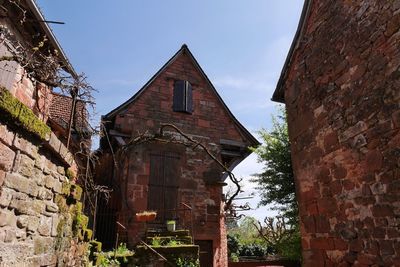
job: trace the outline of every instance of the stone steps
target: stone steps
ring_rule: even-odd
[[[163,231],[151,229],[149,229],[146,234],[146,237],[152,237],[156,236],[161,237],[166,237],[170,236],[175,237],[185,237],[189,236],[190,238],[190,234],[189,230],[185,230],[167,231]]]

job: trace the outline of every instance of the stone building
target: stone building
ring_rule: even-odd
[[[159,229],[165,227],[165,220],[176,219],[179,227],[190,230],[196,244],[200,246],[201,266],[227,266],[227,246],[224,216],[224,204],[223,187],[225,183],[226,175],[223,168],[200,147],[195,145],[171,126],[163,128],[164,136],[158,135],[163,124],[172,124],[192,139],[205,145],[209,152],[231,170],[246,157],[250,154],[248,147],[258,145],[258,141],[242,126],[229,110],[185,44],[181,49],[130,99],[101,118],[107,132],[101,140],[100,159],[100,166],[96,171],[99,178],[104,183],[113,187],[114,191],[110,201],[106,204],[100,200],[96,228],[96,235],[105,245],[114,241],[116,230],[132,246],[142,239],[145,231],[143,223],[135,221],[135,213],[147,210],[157,210],[157,219],[147,224],[147,228]],[[116,221],[125,226],[126,230],[116,225]]]
[[[293,164],[299,203],[304,266],[400,266],[400,163],[400,1],[350,1],[306,0],[298,29],[272,100],[286,103]]]
[[[57,50],[57,61],[72,75],[76,75],[68,60],[35,3],[33,0],[22,1],[1,1],[0,18],[0,169],[0,266],[81,266],[83,258],[87,251],[87,244],[81,240],[90,236],[91,231],[86,229],[87,217],[82,214],[82,205],[79,201],[81,193],[81,188],[72,182],[77,173],[78,168],[73,154],[74,150],[67,149],[61,128],[65,127],[55,120],[61,116],[57,110],[51,107],[57,97],[53,96],[51,85],[46,84],[39,76],[29,76],[28,64],[21,63],[22,55],[26,55],[32,60],[46,64],[46,52]],[[36,73],[41,71],[39,64],[34,66]],[[72,98],[64,97],[64,102],[70,102]]]

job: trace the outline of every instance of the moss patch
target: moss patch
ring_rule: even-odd
[[[69,168],[65,170],[65,174],[68,179],[71,180],[76,176],[76,175],[73,170]]]
[[[70,197],[71,197],[76,200],[79,201],[81,198],[83,191],[83,190],[79,185],[75,184],[71,184],[70,193]]]
[[[90,242],[91,246],[94,252],[100,252],[102,249],[102,243],[98,241],[94,240],[93,240],[91,241]]]
[[[32,110],[27,107],[11,94],[6,88],[0,87],[0,110],[5,113],[4,118],[8,119],[13,122],[19,125],[23,128],[29,132],[37,135],[43,140],[48,140],[51,129],[34,114]]]

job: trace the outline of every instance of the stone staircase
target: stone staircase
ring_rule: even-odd
[[[135,255],[138,260],[137,264],[141,266],[152,267],[177,266],[199,266],[199,247],[193,244],[193,240],[188,230],[165,231],[155,230],[148,230],[146,233],[145,242],[135,248]],[[191,263],[193,265],[187,265]]]

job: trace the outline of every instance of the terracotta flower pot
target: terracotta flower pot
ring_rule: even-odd
[[[139,213],[136,213],[135,215],[136,221],[141,222],[153,221],[156,217],[156,212],[143,212]]]

